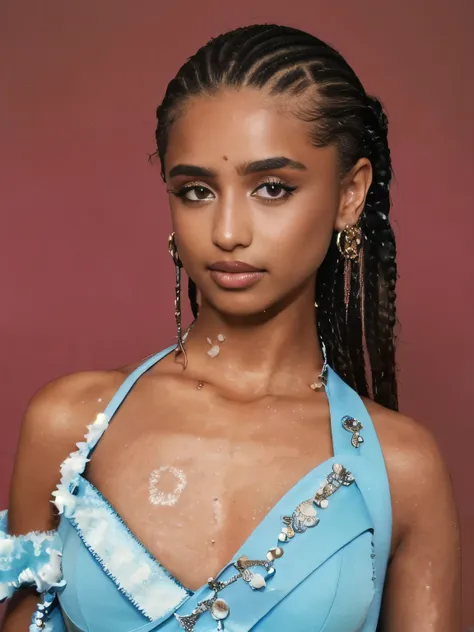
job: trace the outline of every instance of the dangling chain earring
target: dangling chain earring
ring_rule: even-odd
[[[350,298],[352,270],[352,262],[358,259],[359,267],[359,273],[361,312],[362,333],[365,340],[364,305],[365,294],[364,275],[364,265],[363,246],[362,242],[363,236],[360,226],[351,226],[347,225],[344,229],[338,233],[336,242],[339,252],[344,256],[344,297],[346,325],[348,320],[348,314]]]
[[[182,263],[179,258],[175,240],[175,234],[173,231],[168,238],[168,249],[175,266],[175,318],[177,334],[177,344],[176,355],[183,352],[184,362],[184,368],[187,368],[187,355],[184,346],[184,341],[182,333],[181,316],[181,273]]]
[[[311,384],[310,388],[315,391],[320,391],[326,387],[327,383],[328,364],[326,347],[323,341],[321,341],[321,347],[323,358],[323,365],[320,373],[316,381]]]

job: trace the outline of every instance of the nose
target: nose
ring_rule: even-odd
[[[251,214],[249,204],[244,197],[239,196],[236,192],[229,192],[221,196],[219,203],[214,206],[215,212],[213,219],[212,234],[212,240],[215,245],[222,250],[230,252],[240,247],[246,248],[251,245],[253,235]]]

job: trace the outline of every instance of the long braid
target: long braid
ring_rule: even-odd
[[[367,283],[371,288],[371,296],[377,299],[373,304],[366,300],[365,311],[367,323],[367,347],[371,364],[373,396],[377,401],[381,401],[390,408],[397,408],[397,388],[395,366],[394,328],[396,323],[395,291],[397,276],[395,236],[389,222],[390,198],[389,190],[392,174],[390,152],[387,140],[388,122],[380,102],[370,97],[366,117],[367,144],[371,149],[370,157],[373,167],[373,183],[368,193],[364,216],[365,231],[369,235],[367,256],[369,260],[367,279]]]
[[[197,299],[197,288],[194,282],[189,277],[188,282],[188,297],[190,301],[191,308],[193,316],[196,319],[199,313],[199,307]]]
[[[346,320],[344,300],[344,262],[337,248],[335,234],[317,276],[315,297],[319,307],[317,311],[317,326],[319,334],[326,345],[329,361],[342,378],[362,395],[368,395],[368,376],[371,383],[371,393],[376,402],[397,410],[397,393],[394,340],[396,284],[397,277],[395,240],[389,221],[391,168],[390,153],[387,142],[387,120],[379,101],[367,95],[355,73],[338,52],[314,36],[293,28],[274,25],[254,25],[240,28],[212,39],[185,63],[168,86],[162,103],[157,110],[158,124],[156,132],[157,147],[163,174],[169,131],[188,99],[195,95],[214,94],[223,87],[264,89],[271,95],[285,94],[294,97],[295,115],[311,124],[311,140],[317,148],[335,144],[339,151],[341,174],[347,173],[360,158],[365,157],[372,161],[373,179],[361,219],[364,242],[364,274],[365,294],[363,306],[357,267],[353,265],[349,309]],[[197,289],[190,279],[188,291],[194,316],[198,314]],[[369,362],[369,377],[365,365],[365,346]]]

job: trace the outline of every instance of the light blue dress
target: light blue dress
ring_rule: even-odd
[[[180,632],[208,632],[220,630],[227,632],[376,632],[391,539],[391,502],[387,475],[381,448],[368,413],[360,397],[329,368],[326,389],[329,401],[334,455],[305,476],[279,500],[213,581],[194,592],[185,587],[165,569],[134,536],[110,504],[83,475],[88,458],[119,407],[140,376],[175,348],[171,347],[147,360],[127,378],[107,407],[88,428],[87,436],[61,466],[61,481],[53,495],[61,517],[58,531],[16,537],[7,535],[7,513],[0,514],[0,600],[10,597],[19,586],[35,586],[43,596],[30,627],[30,632]]]

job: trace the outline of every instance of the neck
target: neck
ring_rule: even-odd
[[[226,386],[244,392],[251,397],[306,389],[309,393],[309,386],[320,373],[323,361],[317,332],[313,288],[309,287],[292,302],[281,309],[268,310],[257,318],[239,318],[222,314],[204,301],[199,316],[186,341],[188,364],[186,371],[190,378],[217,385],[225,382]],[[207,352],[212,348],[207,339],[220,348],[217,356],[211,358]],[[221,342],[217,339],[221,335],[226,339]]]

